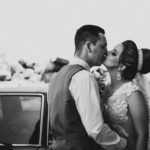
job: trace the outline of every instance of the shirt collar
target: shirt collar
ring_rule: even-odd
[[[86,70],[90,70],[90,68],[87,62],[86,62],[80,58],[76,56],[74,56],[72,60],[71,60],[69,64],[71,65],[76,64],[80,65],[86,69]]]

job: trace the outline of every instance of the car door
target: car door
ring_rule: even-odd
[[[48,114],[47,97],[46,93],[36,93],[32,92],[28,93],[24,92],[25,93],[19,93],[15,92],[17,93],[0,93],[0,149],[6,149],[21,150],[40,149],[44,150],[48,148]]]

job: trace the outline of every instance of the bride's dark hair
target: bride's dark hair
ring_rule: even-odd
[[[119,60],[119,64],[122,64],[126,66],[125,70],[123,70],[122,74],[122,78],[124,78],[126,80],[130,80],[134,79],[135,76],[138,71],[138,50],[136,45],[135,42],[131,41],[132,40],[129,40],[122,42],[123,47],[123,51],[121,55]],[[142,49],[143,57],[143,62],[141,70],[139,72],[143,74],[149,73],[150,71],[150,49],[142,48],[141,51]]]
[[[144,48],[141,49],[143,53],[143,63],[142,68],[139,72],[143,74],[145,74],[150,72],[150,49]]]
[[[125,70],[123,70],[122,74],[122,78],[124,78],[126,80],[130,80],[134,79],[135,76],[138,71],[138,56],[139,58],[138,54],[138,50],[136,45],[135,42],[131,41],[132,40],[128,40],[123,42],[122,43],[123,47],[123,51],[121,55],[119,60],[119,64],[122,64],[126,66]],[[149,73],[150,71],[150,49],[144,48],[140,49],[142,50],[143,56],[143,62],[141,70],[139,72],[143,74]]]
[[[125,70],[123,70],[122,74],[122,78],[126,80],[132,80],[135,76],[137,72],[138,60],[138,50],[136,45],[135,42],[131,41],[132,40],[128,40],[123,42],[122,43],[123,47],[123,51],[122,52],[119,60],[119,64],[125,65],[126,66]]]

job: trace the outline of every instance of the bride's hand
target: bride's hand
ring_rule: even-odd
[[[113,125],[113,129],[114,127],[115,131],[117,131],[117,133],[121,136],[125,138],[128,138],[129,135],[123,127],[119,125]]]

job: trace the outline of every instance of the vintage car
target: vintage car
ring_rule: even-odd
[[[13,82],[0,82],[0,150],[48,150],[52,149],[51,146],[52,137],[51,134],[49,127],[48,107],[47,100],[47,93],[48,85],[43,83],[29,83],[25,82],[23,83],[17,82],[19,83]]]

